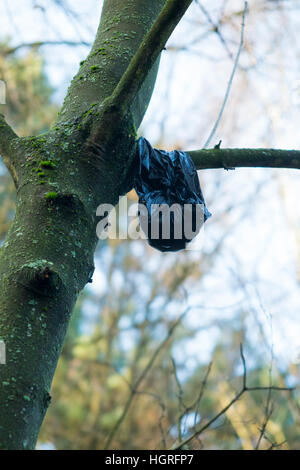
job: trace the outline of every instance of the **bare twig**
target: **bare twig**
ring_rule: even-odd
[[[275,443],[270,440],[266,435],[265,438],[271,445],[267,450],[272,450],[280,447],[288,441],[285,440],[279,443]]]
[[[129,65],[125,73],[113,93],[112,100],[116,106],[120,105],[128,109],[128,104],[132,102],[143,83],[149,71],[155,62],[173,31],[192,2],[192,0],[168,0],[150,30],[146,35],[139,48]]]
[[[158,58],[166,43],[173,31],[192,2],[194,0],[167,0],[156,20],[141,43],[136,53],[129,64],[127,69],[110,97],[109,97],[100,105],[99,112],[99,122],[102,123],[92,130],[92,139],[105,145],[108,140],[125,116],[134,100],[152,67]]]
[[[144,391],[136,391],[136,394],[145,395],[147,395],[154,398],[158,403],[161,409],[161,413],[159,418],[158,425],[160,431],[161,437],[161,442],[164,449],[166,449],[167,446],[166,441],[166,437],[163,425],[163,421],[166,415],[166,406],[161,397],[157,394],[152,392]]]
[[[267,390],[270,394],[270,390],[283,391],[288,391],[290,392],[294,390],[294,388],[276,387],[272,386],[266,387],[247,387],[247,371],[245,358],[243,353],[243,349],[241,345],[240,351],[243,368],[243,380],[241,389],[225,407],[204,425],[193,432],[189,437],[185,439],[180,442],[176,442],[172,447],[171,450],[178,450],[190,443],[192,440],[201,434],[206,430],[222,416],[242,397],[245,392],[254,391],[262,391]]]
[[[177,369],[175,361],[173,357],[171,357],[171,361],[172,363],[175,380],[177,385],[178,393],[178,406],[179,410],[178,411],[177,428],[178,436],[178,440],[181,441],[182,437],[182,418],[185,414],[186,412],[187,411],[183,412],[184,407],[183,400],[183,390],[178,376]]]
[[[194,425],[195,427],[200,403],[204,394],[205,389],[209,375],[211,371],[212,366],[212,362],[210,362],[207,368],[204,378],[201,383],[200,388],[199,394],[197,397],[190,405],[186,406],[183,402],[183,400],[182,399],[179,407],[181,411],[182,410],[179,414],[177,418],[178,422],[182,422],[183,418],[189,413],[193,411],[194,411],[195,415],[195,420]],[[171,425],[168,430],[169,433],[172,426],[172,425]],[[181,390],[183,389],[182,388],[180,384],[179,385]],[[181,391],[180,396],[182,393]]]
[[[238,64],[240,55],[243,47],[244,39],[245,20],[248,4],[246,1],[244,5],[244,10],[242,20],[241,34],[239,47],[238,50],[236,57],[231,75],[228,83],[227,88],[221,109],[219,113],[218,117],[214,126],[204,146],[204,149],[208,147],[218,127],[228,100],[231,89],[232,84]]]
[[[206,17],[209,23],[212,27],[212,31],[218,36],[230,59],[234,59],[233,55],[229,48],[225,39],[219,28],[219,24],[215,23],[206,9],[198,0],[196,0],[196,4],[198,5],[202,12]]]
[[[175,330],[182,320],[186,314],[188,310],[186,310],[172,325],[169,330],[165,338],[159,345],[154,352],[148,363],[137,379],[132,387],[129,395],[126,402],[122,413],[109,435],[104,448],[107,449],[109,448],[112,441],[116,434],[119,430],[123,422],[126,417],[135,396],[142,382],[145,378],[151,369],[157,357],[161,351],[166,345]]]
[[[265,409],[265,417],[260,431],[260,435],[255,448],[257,451],[259,448],[263,437],[266,437],[265,434],[268,423],[274,410],[271,402],[272,392],[271,388],[268,392],[267,397]],[[258,297],[260,302],[260,306],[266,315],[268,320],[270,320],[271,332],[272,343],[271,344],[271,358],[269,370],[269,383],[271,387],[272,382],[272,376],[274,357],[274,349],[273,336],[272,315],[267,313],[263,306],[259,293],[257,292]]]
[[[243,366],[243,389],[245,389],[247,388],[246,384],[247,380],[247,372],[246,363],[243,351],[243,346],[244,345],[240,344],[240,354]]]
[[[10,172],[17,186],[18,178],[15,165],[16,161],[16,148],[19,141],[19,137],[15,133],[6,121],[4,115],[0,114],[0,154],[6,166]]]
[[[0,48],[0,53],[3,55],[8,55],[13,54],[17,51],[22,48],[37,48],[45,46],[58,46],[62,45],[69,46],[85,46],[89,47],[91,44],[87,42],[83,41],[77,42],[79,41],[70,41],[64,40],[52,41],[48,40],[50,41],[37,41],[29,43],[23,43],[16,45],[18,46],[7,48]]]
[[[211,361],[208,366],[205,376],[202,382],[199,395],[195,403],[195,404],[192,405],[193,409],[195,406],[195,413],[194,426],[196,426],[197,417],[199,413],[200,404],[205,390],[209,375],[210,374],[213,362]]]

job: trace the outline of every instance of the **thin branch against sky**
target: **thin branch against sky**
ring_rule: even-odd
[[[206,142],[205,143],[204,148],[207,148],[211,142],[215,134],[220,122],[224,112],[230,93],[233,81],[237,68],[241,52],[243,47],[244,41],[245,18],[247,12],[248,4],[246,1],[244,5],[244,10],[242,19],[241,34],[239,46],[238,50],[232,71],[227,87],[224,99],[219,114],[212,130]]]

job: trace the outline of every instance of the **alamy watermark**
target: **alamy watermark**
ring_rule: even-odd
[[[3,340],[0,340],[0,365],[5,365],[6,363],[6,349],[5,344]]]
[[[126,196],[119,197],[119,202],[117,210],[112,204],[102,204],[97,207],[96,215],[101,218],[96,230],[99,240],[116,239],[124,240],[129,239],[134,240],[151,238],[151,240],[192,240],[186,246],[186,250],[197,250],[201,249],[203,244],[204,224],[204,206],[201,204],[197,205],[189,204],[182,205],[174,204],[170,206],[166,204],[152,204],[150,217],[147,206],[139,203],[129,204]]]
[[[0,80],[0,104],[6,104],[6,85],[4,81],[2,80]]]

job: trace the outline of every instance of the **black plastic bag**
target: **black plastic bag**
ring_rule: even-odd
[[[187,153],[180,151],[174,151],[170,152],[154,149],[146,139],[140,138],[138,142],[139,156],[139,167],[135,179],[134,187],[139,197],[139,215],[140,225],[151,246],[161,251],[176,251],[184,249],[189,242],[198,234],[203,224],[211,214],[207,210],[195,166],[191,158]]]

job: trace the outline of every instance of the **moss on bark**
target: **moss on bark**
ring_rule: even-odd
[[[15,218],[0,252],[0,337],[6,344],[7,365],[0,365],[0,449],[33,449],[46,411],[50,401],[50,387],[64,339],[69,319],[79,293],[91,278],[93,271],[93,257],[96,245],[96,208],[101,202],[115,204],[120,194],[126,192],[130,167],[135,154],[135,125],[139,125],[149,102],[154,85],[158,64],[152,69],[135,101],[110,141],[109,148],[101,149],[94,144],[87,145],[91,116],[93,123],[100,119],[94,106],[109,96],[127,67],[145,34],[149,29],[164,4],[164,0],[125,0],[105,0],[100,25],[91,53],[81,65],[71,84],[61,112],[53,128],[47,133],[37,137],[19,139],[16,148],[13,168],[16,175],[17,195],[17,205]]]

